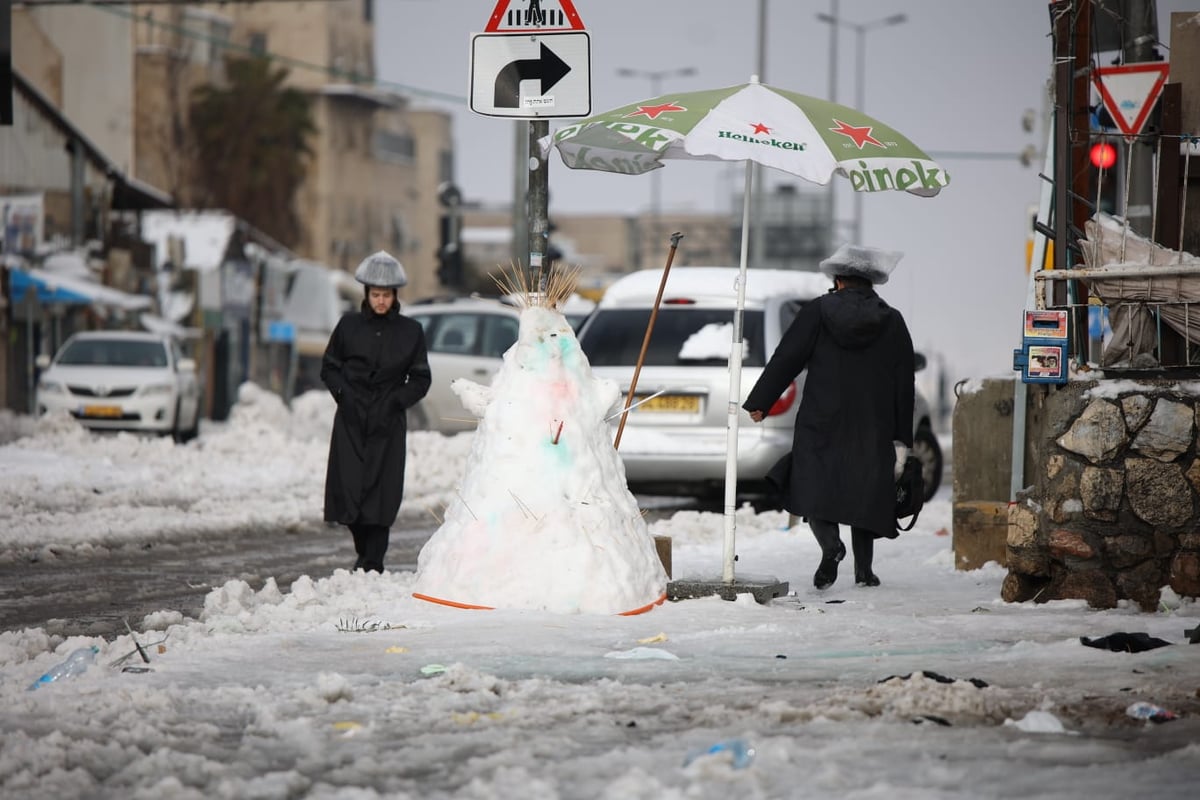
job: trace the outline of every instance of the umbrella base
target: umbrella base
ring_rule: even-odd
[[[735,579],[729,583],[721,579],[701,580],[681,580],[669,582],[667,586],[667,598],[672,601],[699,598],[716,594],[726,600],[735,600],[738,594],[750,593],[758,603],[765,604],[774,598],[787,595],[789,586],[787,582],[781,582],[772,577],[758,579]]]

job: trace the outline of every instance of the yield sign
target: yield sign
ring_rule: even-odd
[[[1147,62],[1096,68],[1095,81],[1105,106],[1124,135],[1131,138],[1139,134],[1161,92],[1167,77],[1169,66],[1167,62]]]
[[[486,33],[508,33],[534,31],[584,31],[585,27],[571,0],[498,0],[485,29]]]

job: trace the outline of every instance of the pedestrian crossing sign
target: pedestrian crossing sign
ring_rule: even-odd
[[[485,29],[486,33],[513,33],[559,31],[584,31],[585,27],[571,0],[498,0]]]

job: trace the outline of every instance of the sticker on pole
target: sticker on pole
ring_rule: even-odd
[[[498,0],[485,29],[486,33],[499,33],[561,31],[584,31],[585,27],[571,0]]]
[[[1136,137],[1142,129],[1160,95],[1167,78],[1169,66],[1168,62],[1148,62],[1096,68],[1095,82],[1105,106],[1120,130],[1128,138]]]

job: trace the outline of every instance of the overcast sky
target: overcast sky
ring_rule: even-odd
[[[839,0],[837,16],[849,23],[867,24],[903,12],[906,23],[866,31],[863,110],[896,128],[942,163],[953,183],[932,200],[896,193],[869,195],[862,201],[864,243],[906,252],[883,296],[906,315],[917,347],[945,357],[951,379],[1010,373],[1013,348],[1019,346],[1026,282],[1024,258],[1029,208],[1038,202],[1040,158],[1033,167],[1022,167],[1017,154],[1028,146],[1045,149],[1046,86],[1050,71],[1050,21],[1046,0]],[[750,0],[575,0],[574,4],[590,35],[592,113],[651,96],[651,78],[618,76],[622,67],[645,72],[692,67],[693,76],[662,78],[662,91],[688,91],[743,83],[757,70],[758,2]],[[495,4],[490,0],[389,0],[377,4],[379,78],[427,103],[454,112],[456,179],[467,199],[502,205],[511,202],[513,174],[512,121],[473,114],[467,106],[471,34],[482,32]],[[766,82],[804,94],[829,96],[830,28],[815,15],[832,11],[832,0],[767,0]],[[551,213],[592,212],[642,213],[650,207],[650,178],[568,170],[555,152],[550,159]],[[740,165],[671,162],[660,172],[663,210],[732,210],[744,174]],[[856,106],[856,34],[845,26],[839,30],[836,101]],[[838,220],[848,224],[854,212],[849,182],[838,176]],[[1160,0],[1159,26],[1169,30],[1170,11],[1196,7],[1194,0]],[[1020,121],[1027,109],[1035,113],[1035,130],[1026,133]],[[769,185],[800,180],[779,172],[767,175]],[[572,120],[551,120],[551,132]]]

